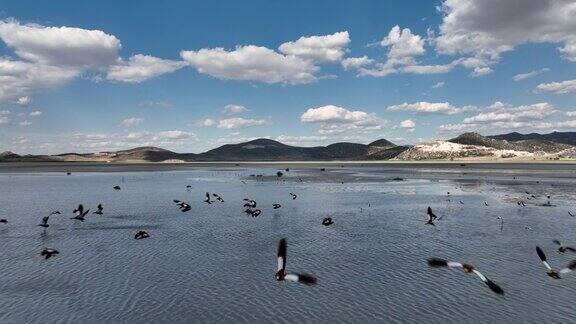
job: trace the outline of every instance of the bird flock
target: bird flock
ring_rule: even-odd
[[[287,240],[283,237],[278,243],[277,258],[278,264],[275,276],[277,281],[297,282],[307,285],[313,285],[317,283],[317,278],[307,273],[295,273],[287,271]],[[452,261],[441,258],[434,257],[427,260],[428,266],[432,268],[449,268],[458,269],[468,274],[473,274],[478,278],[493,292],[499,295],[504,295],[504,289],[479,271],[471,264]],[[564,268],[556,269],[551,266],[546,255],[541,247],[535,246],[536,254],[544,266],[548,276],[554,279],[560,279],[576,270],[576,260],[570,261]],[[251,198],[243,198],[244,213],[254,218],[262,215],[262,209],[258,208],[258,202]],[[81,222],[85,221],[91,209],[86,209],[80,203],[72,212],[73,216],[69,219]],[[210,205],[217,203],[226,203],[221,194],[205,192],[203,203]],[[434,226],[443,218],[437,216],[429,205],[425,211],[428,218],[424,224]],[[576,248],[564,245],[560,240],[553,240],[559,254],[569,253],[576,253]],[[49,219],[56,215],[62,215],[61,211],[52,211],[41,219],[39,226],[45,229],[50,228]],[[61,253],[54,248],[44,247],[39,254],[47,260]],[[173,201],[182,213],[192,210],[191,203],[175,199]],[[150,238],[150,234],[144,230],[138,230],[134,236],[135,241]],[[324,217],[321,223],[324,227],[330,226],[335,223],[332,217]],[[98,204],[92,214],[99,215],[104,215],[104,208],[102,204]],[[547,201],[537,206],[549,207],[554,206],[551,202],[551,197],[547,195]],[[538,197],[526,191],[526,200],[536,199]],[[503,231],[504,219],[500,216],[496,217],[500,222],[500,230]],[[275,210],[282,208],[281,203],[274,203],[271,207]],[[297,194],[289,192],[289,197],[293,200],[299,198]],[[522,207],[526,206],[523,200],[518,200],[517,205]],[[8,224],[8,219],[0,219],[0,224]],[[122,190],[120,186],[111,187],[116,191]],[[283,172],[277,171],[277,177],[283,177]],[[187,190],[191,189],[192,185],[186,185]],[[574,213],[568,212],[570,216],[575,217]],[[450,202],[450,191],[447,195]],[[485,207],[490,205],[484,201]],[[465,204],[461,200],[459,204]]]

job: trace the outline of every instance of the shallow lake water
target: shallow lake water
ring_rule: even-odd
[[[406,181],[388,181],[390,174],[351,169],[330,169],[325,172],[294,170],[275,180],[275,168],[244,169],[240,168],[158,172],[78,173],[0,173],[0,217],[9,221],[0,225],[0,323],[41,322],[119,323],[124,322],[275,322],[279,323],[388,322],[416,323],[421,322],[575,322],[576,314],[573,298],[576,287],[576,274],[555,281],[548,277],[533,248],[538,245],[544,248],[553,267],[564,267],[576,254],[558,254],[552,240],[557,239],[576,246],[575,221],[567,212],[575,210],[576,182],[572,179],[513,179],[511,174],[504,177],[437,178],[425,172],[404,176]],[[319,279],[316,287],[275,281],[276,251],[280,237],[288,239],[288,270],[313,274]],[[430,269],[425,262],[430,256],[471,263],[505,290],[505,296],[494,295],[476,276],[451,269]],[[104,205],[104,216],[89,214],[85,222],[71,220],[72,210],[80,203],[94,211],[98,202]],[[243,197],[256,200],[263,213],[255,219],[243,213]],[[428,205],[441,217],[436,226],[425,225]],[[49,229],[38,227],[40,219],[54,209],[64,214],[51,216]],[[220,194],[226,202],[202,203],[206,191]],[[61,253],[46,261],[39,254],[43,247],[53,247]],[[180,212],[172,199],[189,202],[193,208],[187,213]],[[151,237],[142,241],[133,239],[137,230],[147,230]],[[320,223],[324,217],[333,217],[335,224],[326,228]],[[552,207],[541,206],[549,194]],[[283,207],[273,211],[272,203],[280,203]],[[265,174],[261,181],[249,174]],[[516,205],[519,200],[525,201],[526,207]],[[292,201],[289,192],[299,195]],[[505,218],[502,229],[498,218]],[[120,184],[121,191],[111,189]]]

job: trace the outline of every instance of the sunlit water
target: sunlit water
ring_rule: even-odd
[[[8,218],[9,224],[0,224],[0,322],[88,322],[92,323],[149,322],[273,322],[284,323],[323,322],[518,322],[574,322],[576,315],[573,299],[576,286],[576,274],[557,281],[547,276],[533,249],[537,244],[545,249],[553,266],[564,267],[575,255],[555,253],[554,238],[576,245],[574,234],[575,218],[570,217],[576,185],[567,179],[561,186],[554,181],[540,183],[517,181],[408,179],[404,181],[374,181],[374,173],[355,174],[357,181],[341,183],[336,177],[306,178],[306,172],[291,171],[285,176],[289,181],[283,182],[268,178],[261,182],[247,176],[252,173],[276,174],[274,169],[243,170],[112,173],[86,173],[0,174],[0,218]],[[288,239],[288,269],[317,275],[319,283],[313,287],[274,281],[277,243],[282,236]],[[428,268],[426,259],[433,256],[471,263],[506,290],[505,296],[496,296],[476,277],[456,270]],[[99,202],[104,205],[104,216],[90,214],[84,224],[70,219],[78,202],[93,210]],[[264,213],[256,219],[243,214],[243,198],[254,198]],[[61,210],[64,215],[52,217],[47,231],[35,225],[51,210]],[[427,206],[443,217],[435,227],[425,225]],[[209,205],[202,202],[206,191],[219,193],[226,201]],[[58,249],[61,254],[47,261],[38,254],[46,246]],[[177,199],[192,203],[192,211],[182,214],[171,200]],[[519,207],[515,201],[526,198],[525,190],[538,195],[539,199],[525,200],[527,207]],[[140,229],[150,232],[151,238],[138,241],[132,237]],[[336,223],[328,228],[321,225],[321,218],[331,216]],[[555,207],[540,207],[549,193]],[[282,203],[282,209],[272,210],[272,203]],[[298,194],[297,200],[290,199],[289,192]],[[498,216],[505,218],[502,232]],[[121,185],[122,191],[113,191],[113,185]],[[343,170],[327,170],[332,176]]]

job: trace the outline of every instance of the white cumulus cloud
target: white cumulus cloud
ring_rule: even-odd
[[[217,126],[218,128],[223,129],[235,129],[246,128],[250,127],[266,125],[268,122],[265,120],[250,119],[238,118],[229,118],[231,119],[226,119],[220,120]]]
[[[556,112],[554,106],[545,102],[530,105],[526,105],[515,107],[506,106],[497,110],[498,111],[481,113],[477,115],[463,119],[463,123],[467,124],[474,123],[508,122],[512,122],[532,120],[540,120],[550,116]]]
[[[210,118],[204,118],[206,119],[199,120],[196,124],[197,126],[204,127],[211,127],[215,125],[216,125],[216,121]]]
[[[421,101],[423,102],[408,103],[406,102],[401,104],[388,106],[388,110],[395,111],[402,111],[413,112],[421,114],[445,114],[450,115],[475,110],[475,107],[469,106],[461,107],[457,107],[447,102],[436,102],[436,103]]]
[[[298,57],[315,61],[316,62],[331,62],[340,61],[346,52],[346,48],[350,42],[349,34],[346,30],[342,32],[338,32],[331,35],[319,36],[302,37],[295,41],[283,43],[279,46],[279,51],[284,54]]]
[[[199,73],[206,74],[221,79],[253,81],[257,81],[271,84],[275,83],[294,84],[303,84],[315,82],[317,79],[315,75],[319,68],[313,64],[310,60],[306,60],[299,57],[283,55],[265,47],[250,45],[245,46],[239,46],[233,50],[228,51],[222,48],[201,49],[197,51],[182,51],[181,56],[186,62],[196,69]]]
[[[162,131],[157,133],[156,137],[162,139],[180,140],[192,138],[197,136],[193,133],[184,131],[176,130],[170,130],[168,131]]]
[[[141,124],[144,120],[143,118],[133,117],[125,119],[121,122],[121,126],[126,127],[133,127]]]
[[[245,112],[248,110],[242,105],[233,104],[229,104],[224,107],[224,113],[233,115],[234,114],[240,114]]]
[[[380,118],[374,114],[361,111],[351,110],[333,105],[328,105],[315,108],[310,108],[301,115],[301,121],[304,123],[311,123],[318,124],[321,128],[317,131],[321,135],[328,135],[345,133],[358,132],[364,133],[379,130],[385,125],[387,121]]]
[[[535,90],[537,92],[549,92],[557,94],[564,94],[572,92],[576,92],[576,79],[572,80],[568,80],[560,82],[544,83],[538,85]]]
[[[471,73],[470,76],[473,77],[479,77],[490,74],[494,71],[489,67],[475,67]]]
[[[431,87],[434,89],[442,88],[445,84],[445,82],[443,81],[441,81],[436,83]]]
[[[401,30],[398,24],[391,29],[389,33],[379,44],[384,47],[389,47],[388,58],[395,63],[403,63],[412,62],[414,56],[420,55],[425,52],[424,45],[424,40],[421,36],[412,34],[411,30],[408,27]]]
[[[530,72],[518,74],[513,76],[512,79],[514,81],[519,81],[531,78],[543,73],[546,72],[550,71],[550,69],[546,68],[542,68],[544,69],[530,71]]]
[[[108,69],[107,78],[110,80],[120,81],[132,83],[139,83],[149,79],[157,77],[161,75],[173,72],[183,67],[186,63],[179,61],[168,60],[146,55],[138,54],[133,56],[126,62],[122,61],[118,64],[112,66]]]
[[[352,57],[344,59],[341,63],[343,67],[345,70],[358,69],[364,66],[372,64],[375,61],[365,56],[361,56],[363,57]]]
[[[518,1],[484,0],[480,1],[468,0],[445,0],[442,4],[443,21],[439,28],[440,34],[435,41],[437,52],[444,54],[462,54],[493,59],[498,59],[503,52],[512,50],[515,46],[526,43],[552,43],[561,44],[560,52],[565,58],[576,61],[576,3],[572,1],[556,0]]]
[[[16,102],[18,105],[25,106],[31,103],[32,100],[31,97],[27,96],[24,96],[17,99]]]
[[[20,57],[28,61],[50,65],[74,67],[85,67],[96,68],[107,67],[118,59],[118,53],[121,48],[121,43],[116,37],[99,30],[89,30],[71,27],[47,27],[35,24],[20,24],[17,20],[8,20],[0,21],[0,38]]]
[[[400,122],[400,127],[403,128],[414,128],[416,125],[417,124],[413,121],[409,119],[408,119]]]

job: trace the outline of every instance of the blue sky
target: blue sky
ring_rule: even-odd
[[[400,144],[448,138],[469,130],[483,133],[572,131],[576,129],[576,19],[576,3],[568,1],[536,0],[497,1],[446,0],[442,1],[208,1],[101,1],[83,4],[76,1],[4,1],[0,7],[0,150],[31,153],[91,152],[152,145],[184,152],[200,152],[224,144],[265,137],[296,145],[311,146],[343,141],[367,143],[383,137]]]

